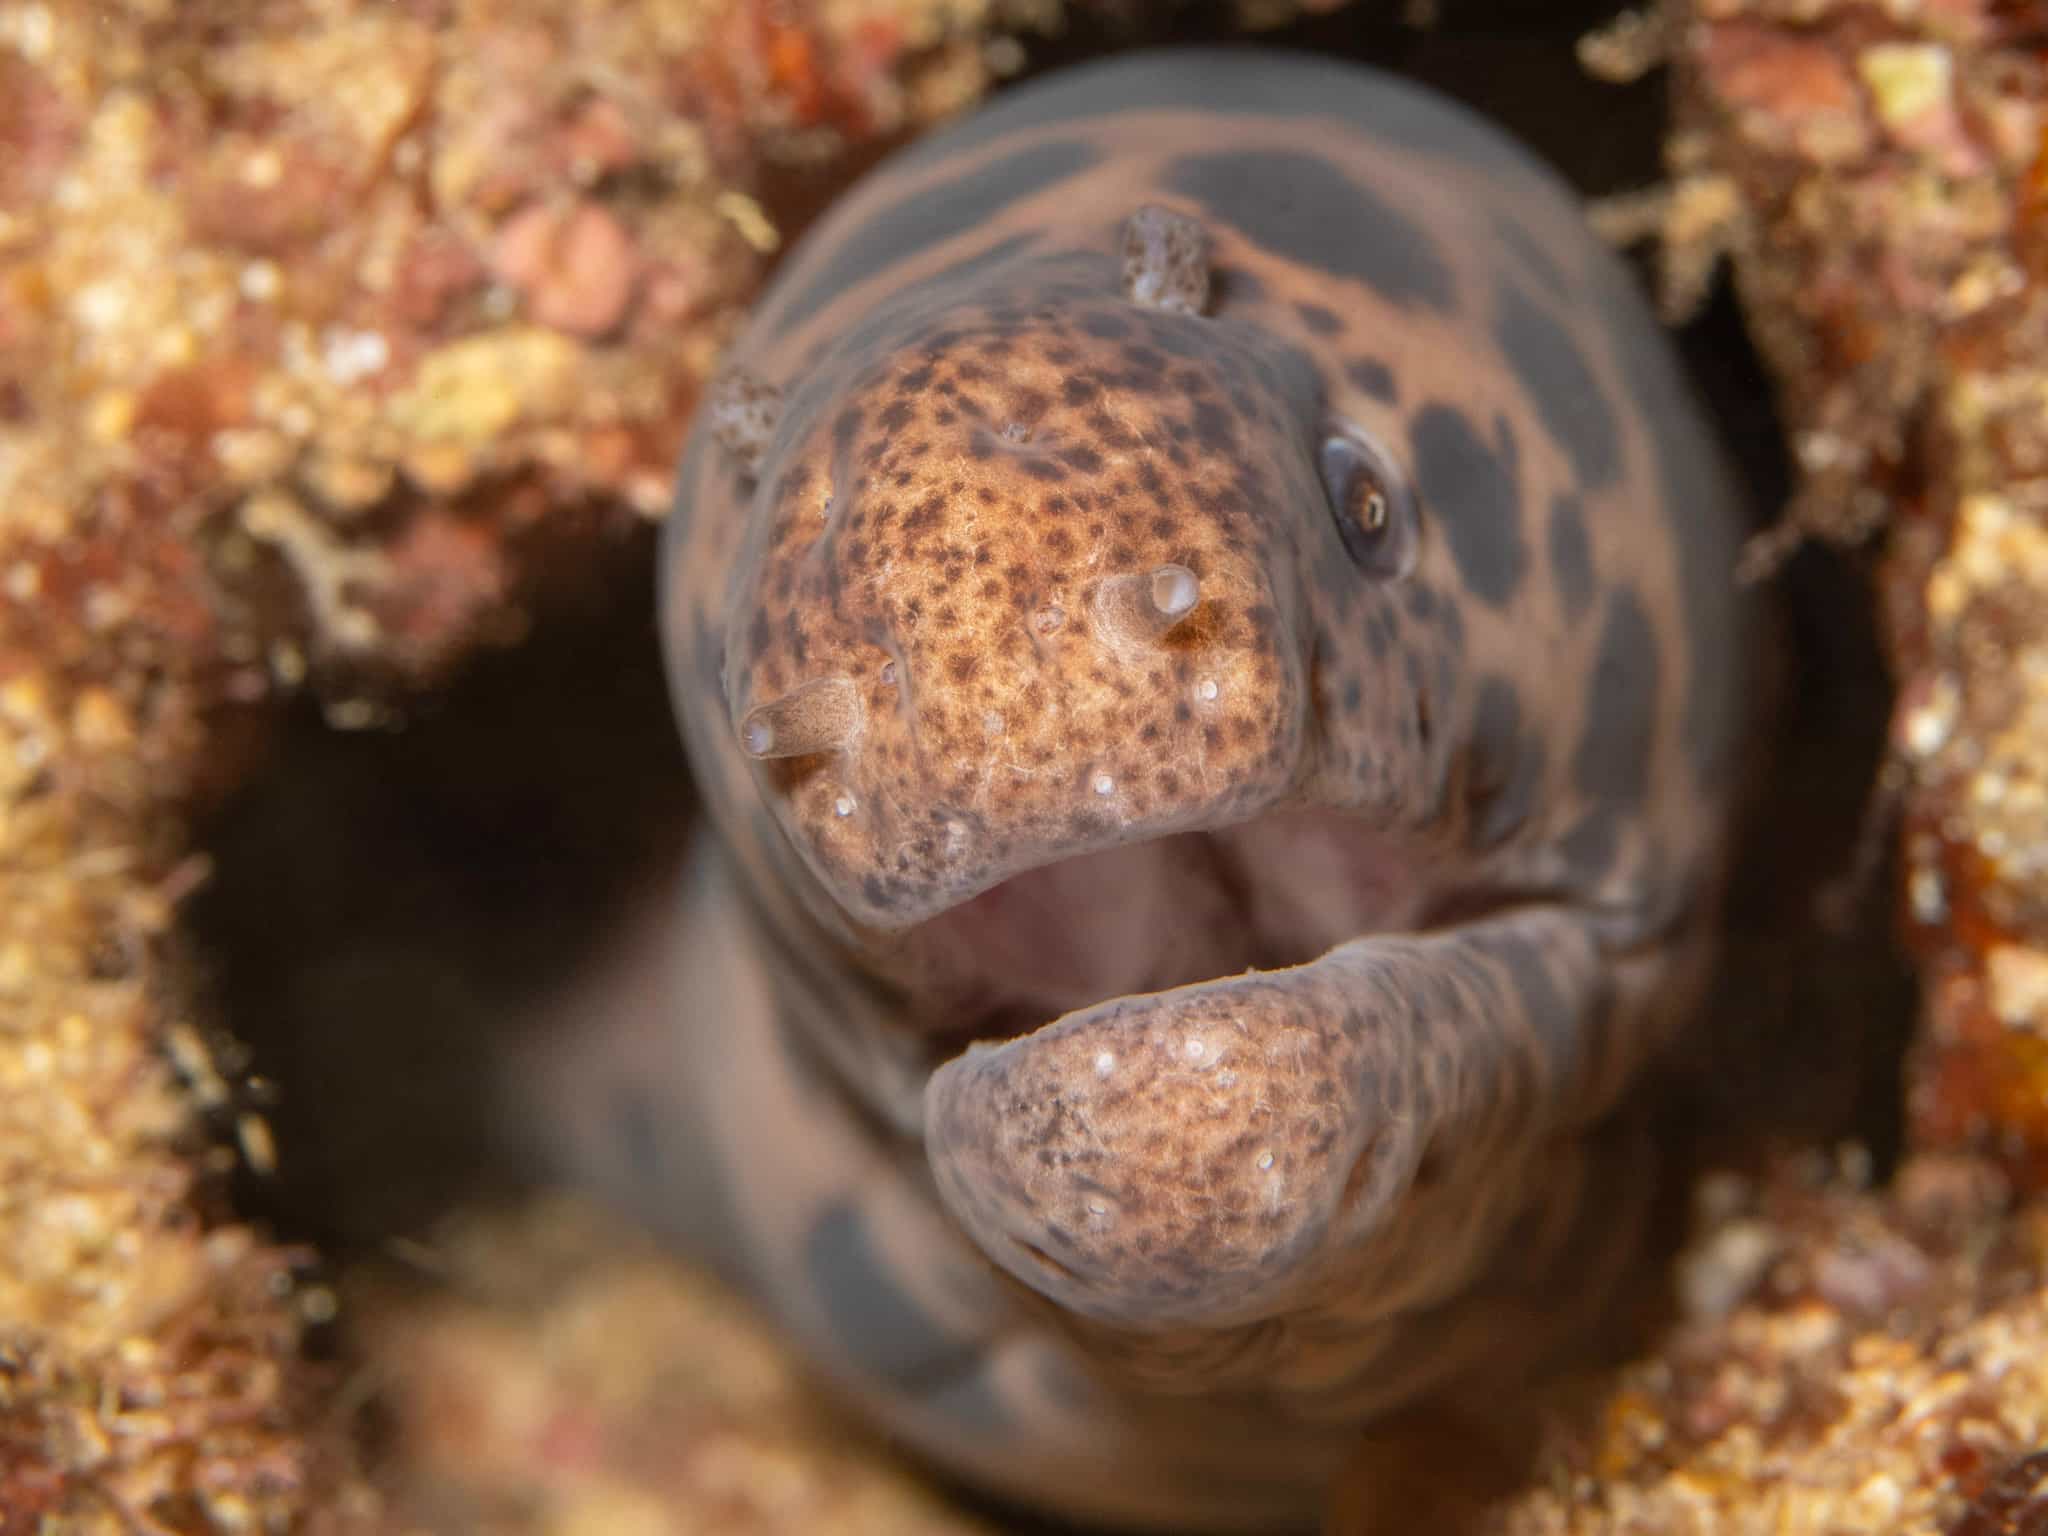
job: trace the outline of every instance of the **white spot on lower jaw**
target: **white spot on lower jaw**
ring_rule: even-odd
[[[833,809],[836,816],[843,818],[851,816],[856,808],[856,802],[851,795],[842,793],[836,797],[833,803]]]
[[[1218,698],[1220,690],[1216,681],[1212,678],[1203,678],[1196,683],[1195,691],[1197,698],[1203,702],[1213,702]]]
[[[1105,1050],[1098,1053],[1094,1060],[1094,1068],[1096,1075],[1100,1078],[1108,1078],[1113,1072],[1117,1064],[1117,1059],[1113,1053]]]
[[[1199,1037],[1189,1037],[1184,1044],[1184,1053],[1190,1061],[1200,1061],[1206,1057],[1208,1050],[1207,1042]]]
[[[1274,1166],[1275,1158],[1273,1151],[1267,1150],[1260,1153],[1256,1161],[1256,1165],[1261,1172],[1269,1170]]]
[[[1114,792],[1115,782],[1112,776],[1106,773],[1097,773],[1093,780],[1093,790],[1099,796],[1109,796]]]

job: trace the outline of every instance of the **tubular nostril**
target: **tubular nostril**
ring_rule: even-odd
[[[739,725],[740,746],[748,755],[757,758],[793,757],[843,749],[850,744],[861,726],[861,703],[852,679],[837,675],[808,682],[777,699],[752,708]]]
[[[1150,593],[1153,605],[1160,614],[1169,620],[1177,620],[1193,609],[1199,599],[1199,579],[1186,566],[1168,563],[1159,567],[1150,574]]]
[[[1184,565],[1166,564],[1144,573],[1115,576],[1102,581],[1095,598],[1097,620],[1113,639],[1133,644],[1159,640],[1194,609],[1200,598],[1199,578]]]

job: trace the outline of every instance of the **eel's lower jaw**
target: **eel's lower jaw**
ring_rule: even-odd
[[[1281,1311],[1309,1285],[1335,1247],[1373,1226],[1407,1186],[1420,1159],[1419,1138],[1399,1113],[1400,1075],[1360,1056],[1356,1032],[1339,1028],[1337,989],[1315,961],[1288,970],[1246,973],[1097,1004],[1000,1043],[977,1045],[936,1068],[925,1089],[926,1148],[941,1199],[955,1220],[999,1267],[1065,1309],[1100,1323],[1143,1331],[1245,1324]]]

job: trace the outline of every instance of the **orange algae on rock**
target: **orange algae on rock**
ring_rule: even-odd
[[[1627,1369],[1602,1414],[1555,1434],[1541,1461],[1538,1490],[1492,1512],[1482,1527],[1493,1536],[1574,1536],[1652,1530],[1672,1536],[1817,1536],[1849,1530],[1928,1536],[2001,1529],[1969,1522],[2022,1506],[2012,1470],[2048,1441],[2048,1224],[2038,1207],[2005,1214],[2005,1181],[1989,1164],[1932,1156],[1907,1165],[1890,1191],[1876,1195],[1819,1166],[1782,1168],[1759,1188],[1728,1181],[1706,1186],[1700,1228],[1680,1267],[1681,1319],[1655,1357]]]
[[[195,1034],[168,1015],[163,994],[174,904],[196,875],[167,829],[172,797],[190,784],[196,683],[209,631],[176,583],[184,565],[153,548],[146,509],[106,506],[57,554],[30,559],[16,543],[0,559],[18,599],[0,606],[0,1169],[0,1505],[5,1527],[87,1533],[275,1524],[318,1492],[332,1511],[347,1508],[345,1464],[299,1438],[315,1379],[294,1361],[304,1307],[320,1307],[320,1291],[299,1288],[299,1258],[212,1214],[193,1120],[196,1098],[225,1108],[227,1095]]]
[[[2028,1188],[2048,1187],[2048,284],[2042,283],[2048,135],[2048,55],[2027,9],[1974,0],[1878,7],[1836,0],[1800,7],[1796,20],[1761,0],[1710,0],[1679,50],[1679,156],[1690,179],[1733,189],[1735,280],[1779,387],[1802,482],[1785,527],[1850,543],[1887,529],[1878,575],[1886,637],[1900,683],[1891,768],[1904,792],[1904,926],[1927,979],[1927,1004],[1908,1084],[1913,1134],[1921,1146],[1985,1149]]]
[[[2048,1189],[2048,415],[2048,298],[2033,290],[1993,318],[1957,359],[1943,399],[1949,463],[1939,495],[1947,512],[1946,541],[1902,539],[1889,579],[1919,601],[1921,618],[1900,648],[1907,675],[1897,735],[1913,788],[1906,824],[1908,918],[1929,981],[1930,1006],[1913,1065],[1910,1105],[1916,1134],[1927,1144],[1983,1147],[1998,1156],[2028,1189]]]
[[[763,201],[776,164],[808,162],[839,137],[894,132],[985,83],[976,29],[994,10],[930,0],[790,15],[740,0],[671,6],[407,8],[345,3],[264,7],[222,20],[189,8],[14,6],[20,24],[0,30],[0,340],[1,491],[16,522],[55,528],[101,490],[144,484],[178,505],[178,535],[202,561],[241,697],[317,674],[391,673],[431,681],[474,640],[473,625],[540,580],[533,546],[549,534],[586,538],[663,512],[673,453],[699,384],[780,241]],[[402,529],[422,505],[455,502],[481,533],[467,566],[437,568],[433,612],[412,608]],[[504,493],[531,485],[539,514],[508,521]],[[473,574],[472,601],[444,600],[463,569]]]

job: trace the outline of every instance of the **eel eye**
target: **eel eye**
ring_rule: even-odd
[[[1331,509],[1346,549],[1359,569],[1370,576],[1393,581],[1407,575],[1413,566],[1418,540],[1418,519],[1414,496],[1402,471],[1380,445],[1359,428],[1348,426],[1336,429],[1321,443],[1319,465]]]

